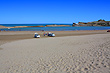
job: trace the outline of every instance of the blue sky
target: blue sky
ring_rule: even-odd
[[[104,19],[108,21],[110,20],[110,0],[0,0],[0,24],[23,24],[36,23],[40,24],[49,23],[68,23],[70,24],[74,22],[76,23],[80,21],[83,22],[95,21],[99,19]]]

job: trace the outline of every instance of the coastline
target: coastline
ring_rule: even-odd
[[[1,25],[0,24],[0,28],[10,28],[8,29],[13,28],[21,28],[34,27],[70,27],[70,25],[66,25],[62,24],[59,25],[53,24],[49,25],[41,25],[29,26],[17,26],[9,27]]]
[[[21,26],[20,24],[19,26],[17,25],[13,26],[15,25],[10,25],[10,28],[7,23],[6,27],[4,24],[4,26],[0,26],[0,31],[73,31],[86,30],[109,30],[110,28],[109,26],[71,26],[71,24],[59,25],[54,24],[52,25],[42,25],[44,24],[40,25],[33,25],[35,24],[31,25],[26,25],[28,26],[24,25]]]

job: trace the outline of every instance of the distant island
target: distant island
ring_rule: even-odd
[[[62,25],[53,24],[51,25],[47,25],[44,27],[65,27],[65,26],[69,27],[71,25],[67,25],[61,24]]]
[[[32,27],[45,27],[43,26],[20,26],[8,27],[0,25],[0,28],[21,28]]]
[[[62,24],[61,25],[53,24],[52,25],[48,25],[42,26],[43,25],[33,26],[18,26],[8,27],[0,25],[0,28],[20,28],[33,27],[70,27],[70,25],[66,25]]]
[[[77,23],[73,23],[72,27],[73,26],[110,26],[110,21],[106,21],[101,19],[100,20],[91,22],[78,22],[78,25]]]

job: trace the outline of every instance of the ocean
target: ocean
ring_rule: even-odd
[[[0,28],[0,31],[71,31],[84,30],[106,30],[110,29],[110,27],[108,26],[74,26],[73,28],[72,24],[63,24],[66,25],[70,25],[70,27],[33,27],[19,28],[9,28],[11,29],[5,28]],[[0,24],[1,25],[9,27],[18,26],[33,26],[44,25],[42,26],[48,25],[52,25],[50,24]],[[61,24],[56,24],[59,25]]]

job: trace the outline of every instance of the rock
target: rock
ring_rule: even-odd
[[[106,26],[110,26],[110,21],[106,21],[101,19],[100,20],[91,22],[78,22],[78,25],[77,26]],[[75,23],[74,22],[72,26],[76,26]]]

